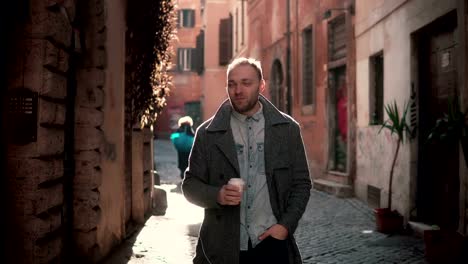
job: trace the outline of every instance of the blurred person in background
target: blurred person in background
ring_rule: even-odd
[[[178,157],[178,167],[180,171],[180,175],[181,179],[183,179],[185,171],[188,165],[188,161],[193,142],[194,139],[193,122],[192,118],[189,116],[183,116],[178,121],[178,128],[175,132],[171,134],[170,138],[175,147],[177,151]],[[173,191],[180,191],[181,182],[179,183]]]

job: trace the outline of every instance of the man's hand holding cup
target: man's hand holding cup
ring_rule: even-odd
[[[218,194],[218,203],[222,205],[239,205],[241,201],[242,195],[244,188],[245,183],[244,182],[241,178],[231,178],[228,183],[221,188]]]

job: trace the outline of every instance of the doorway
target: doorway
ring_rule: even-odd
[[[442,117],[448,106],[449,100],[456,97],[458,93],[457,82],[457,41],[455,35],[457,27],[457,13],[453,11],[435,21],[418,32],[416,38],[418,66],[419,100],[419,117],[418,165],[416,203],[418,220],[428,224],[437,225],[442,228],[456,230],[458,226],[459,216],[459,191],[460,187],[459,172],[459,148],[457,143],[451,144],[444,144],[436,142],[428,142],[427,137],[438,118]]]
[[[345,173],[347,172],[348,147],[347,140],[348,123],[347,120],[347,94],[346,71],[346,66],[340,66],[342,67],[335,68],[329,71],[329,85],[330,89],[329,96],[329,125],[330,145],[329,154],[329,170],[334,172]]]
[[[202,122],[203,121],[201,111],[201,102],[199,101],[194,101],[190,102],[185,102],[184,106],[185,114],[191,117],[193,121],[193,128],[195,131]]]
[[[271,69],[270,88],[270,94],[272,103],[280,110],[284,112],[286,111],[286,90],[283,83],[284,78],[283,77],[283,73],[282,66],[280,61],[276,59],[273,63],[272,70]]]

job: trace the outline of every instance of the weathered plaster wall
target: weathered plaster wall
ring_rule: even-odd
[[[384,104],[397,100],[400,110],[409,99],[411,91],[412,71],[411,34],[437,18],[456,8],[456,0],[441,1],[433,0],[404,0],[382,1],[365,0],[357,2],[356,25],[357,108],[357,176],[355,184],[356,193],[359,198],[366,200],[367,196],[367,185],[369,184],[382,189],[381,206],[387,206],[386,195],[389,169],[395,146],[387,134],[377,134],[378,127],[369,126],[369,57],[378,52],[383,50],[384,58]],[[410,155],[410,149],[415,147],[414,143],[402,146],[399,160],[396,166],[394,185],[393,205],[407,217],[411,208],[411,200],[415,171],[415,155]]]
[[[357,197],[363,200],[367,200],[367,185],[371,185],[382,189],[381,196],[381,206],[386,207],[388,203],[387,197],[388,193],[388,181],[390,172],[391,162],[396,149],[396,140],[395,135],[392,136],[386,129],[379,133],[380,127],[373,126],[365,128],[358,128],[357,133],[357,176],[355,182],[355,193]],[[407,212],[410,203],[409,199],[410,185],[410,163],[408,162],[410,155],[408,145],[401,145],[399,155],[394,172],[392,208],[396,209],[400,212]]]
[[[203,109],[203,116],[205,120],[213,116],[220,104],[226,97],[226,66],[219,66],[219,23],[220,19],[224,19],[229,17],[229,11],[227,3],[227,0],[219,1],[212,1],[208,0],[206,3],[204,16],[207,18],[205,21],[205,71],[201,82],[203,97],[202,105]]]

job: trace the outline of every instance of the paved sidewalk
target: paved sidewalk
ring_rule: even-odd
[[[424,246],[422,240],[408,236],[389,236],[373,231],[375,224],[372,212],[365,204],[355,198],[349,199],[341,199],[312,189],[308,207],[295,234],[304,259],[304,263],[325,264],[341,263],[346,264],[362,263],[366,264],[381,263],[415,264],[424,262]],[[169,140],[156,140],[155,145],[155,154],[156,166],[161,178],[162,187],[167,190],[169,207],[165,216],[153,216],[146,223],[142,230],[123,245],[106,263],[132,263],[139,264],[160,263],[181,264],[190,263],[194,252],[199,226],[203,217],[203,210],[187,202],[180,193],[175,193],[170,191],[180,179],[175,150]]]
[[[421,239],[410,236],[404,236],[398,235],[390,236],[374,231],[375,225],[374,217],[370,208],[356,198],[341,199],[312,189],[307,209],[300,222],[295,235],[305,263],[344,263],[348,264],[361,263],[396,263],[400,264],[419,263],[424,263],[424,245]]]

